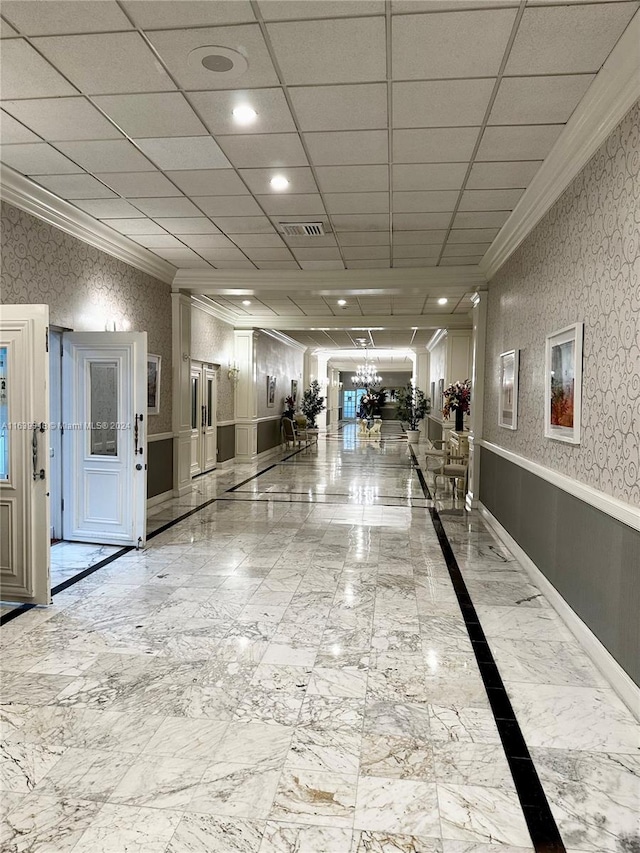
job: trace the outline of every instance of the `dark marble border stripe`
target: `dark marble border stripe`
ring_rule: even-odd
[[[428,509],[463,617],[514,782],[524,816],[536,853],[567,853],[564,844],[499,671],[437,509],[434,503]],[[426,499],[431,501],[431,494],[413,449],[410,445],[411,455],[419,481]]]

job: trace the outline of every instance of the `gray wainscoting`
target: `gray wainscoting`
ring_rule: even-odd
[[[147,498],[151,498],[173,489],[173,437],[158,441],[150,441],[147,445],[147,462],[148,466],[147,475]]]
[[[217,449],[218,453],[217,462],[224,462],[235,457],[235,424],[229,424],[217,427]]]
[[[480,500],[515,540],[633,680],[640,685],[640,533],[543,479],[485,448],[481,448]]]
[[[259,454],[269,450],[281,444],[281,419],[271,420],[259,421],[257,425],[257,453]]]

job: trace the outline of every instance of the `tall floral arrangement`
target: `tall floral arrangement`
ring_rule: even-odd
[[[462,382],[458,381],[449,385],[443,392],[443,406],[442,413],[444,418],[449,418],[452,411],[459,412],[463,415],[470,413],[471,381],[467,379]]]
[[[320,385],[316,379],[310,385],[310,387],[304,391],[301,407],[302,413],[307,417],[310,428],[315,429],[317,416],[326,408],[324,404],[324,398],[320,394]]]

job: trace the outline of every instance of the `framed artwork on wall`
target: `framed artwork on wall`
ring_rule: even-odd
[[[293,399],[295,405],[297,403],[298,387],[298,380],[291,380],[291,390],[290,394]]]
[[[580,444],[583,328],[583,323],[575,323],[546,337],[544,402],[545,408],[545,437],[573,444]]]
[[[159,414],[160,408],[160,391],[161,369],[161,356],[152,354],[147,354],[147,401],[148,414]]]
[[[499,426],[513,430],[517,430],[518,386],[519,358],[519,350],[510,350],[499,355],[500,365],[499,406],[498,418]]]
[[[275,407],[276,377],[268,375],[267,378],[267,407]]]

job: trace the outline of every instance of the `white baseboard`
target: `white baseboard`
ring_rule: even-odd
[[[515,540],[483,504],[479,502],[478,509],[482,517],[524,568],[531,579],[544,595],[587,654],[634,716],[640,720],[640,689],[567,602]]]
[[[171,489],[147,499],[146,505],[148,509],[153,507],[173,497],[175,492]]]
[[[217,462],[217,469],[223,469],[231,467],[236,463],[236,457],[231,457],[231,458],[222,462]]]

